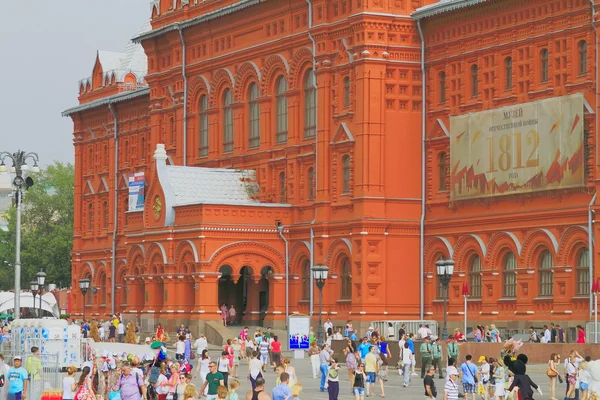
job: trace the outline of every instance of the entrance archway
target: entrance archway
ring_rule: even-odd
[[[233,271],[230,265],[224,265],[219,268],[219,273],[221,273],[218,283],[218,304],[220,308],[225,302],[228,306],[234,302],[236,297],[237,297],[235,292],[236,290],[232,275]]]
[[[260,279],[257,284],[258,296],[259,321],[259,325],[262,326],[265,319],[267,315],[269,306],[269,279],[274,272],[273,268],[270,266],[266,266],[261,269],[260,275]]]

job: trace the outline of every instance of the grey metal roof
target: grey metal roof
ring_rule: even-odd
[[[159,36],[172,31],[183,29],[221,17],[241,10],[260,3],[267,0],[242,0],[240,1],[191,19],[181,22],[174,23],[155,29],[132,38],[132,42],[139,43],[144,40]]]
[[[74,107],[67,109],[60,114],[64,117],[67,117],[75,113],[114,103],[122,102],[131,99],[148,95],[150,94],[150,90],[147,86],[143,88],[134,90],[120,93],[100,99]]]
[[[426,18],[438,15],[447,12],[453,11],[488,1],[489,0],[440,0],[439,2],[422,7],[419,8],[411,14],[411,17],[416,20],[420,20]]]

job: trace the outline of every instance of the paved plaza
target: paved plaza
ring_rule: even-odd
[[[419,375],[412,377],[412,382],[408,388],[402,388],[403,377],[399,376],[397,370],[390,368],[389,373],[389,378],[385,386],[385,397],[391,399],[420,399],[424,398],[423,382]],[[291,364],[296,368],[299,382],[303,385],[301,400],[328,399],[328,393],[320,393],[319,388],[320,379],[313,379],[309,358],[292,360]],[[545,373],[545,365],[531,365],[528,372],[533,381],[541,386],[544,396],[535,395],[536,399],[549,399],[549,381]],[[339,399],[355,399],[350,393],[350,386],[346,367],[342,364],[340,372],[340,392]],[[250,383],[247,379],[248,369],[247,365],[242,364],[239,376],[241,387],[239,393],[244,396],[251,388]],[[266,390],[270,395],[274,385],[276,376],[272,369],[268,369],[265,375],[266,383]],[[443,385],[446,380],[438,379],[436,374],[436,386],[438,390],[438,399],[443,399]],[[564,398],[565,385],[557,384],[557,398]],[[377,382],[374,398],[379,398],[380,390]],[[200,379],[199,377],[192,382],[200,388]],[[217,354],[217,349],[213,350],[211,345],[211,354]]]

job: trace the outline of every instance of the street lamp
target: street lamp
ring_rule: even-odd
[[[20,316],[21,266],[20,254],[21,250],[21,205],[22,191],[23,187],[27,188],[33,185],[33,181],[30,177],[23,179],[23,170],[27,168],[27,159],[31,160],[34,164],[31,170],[33,172],[39,172],[39,165],[38,167],[39,158],[37,154],[32,152],[29,153],[19,150],[14,153],[4,152],[0,152],[0,172],[7,172],[7,167],[4,161],[12,161],[11,173],[14,168],[15,177],[13,181],[15,188],[15,205],[17,210],[16,215],[16,235],[15,268],[15,277],[14,290],[15,294],[14,301],[14,320],[18,320]]]
[[[319,290],[319,324],[317,334],[317,342],[320,347],[323,343],[323,336],[322,313],[322,290],[324,286],[327,279],[329,268],[325,265],[314,265],[312,268],[313,277]]]
[[[444,341],[448,339],[447,324],[447,311],[448,289],[452,274],[453,274],[455,262],[450,259],[445,259],[442,255],[439,260],[435,263],[439,280],[443,287],[444,291],[444,300],[443,323],[443,327],[442,338]]]
[[[46,275],[43,271],[39,271],[36,275],[37,282],[39,287],[39,291],[40,301],[39,306],[40,304],[39,311],[39,316],[41,319],[42,315],[42,298],[44,287],[46,276]]]
[[[33,314],[34,312],[35,314],[35,300],[38,290],[38,288],[39,286],[37,281],[31,281],[30,284],[30,289],[32,293],[33,297],[33,306],[31,309]]]
[[[90,283],[91,283],[90,279],[85,278],[79,280],[79,287],[83,297],[83,319],[85,322],[85,297],[89,288],[90,288]]]

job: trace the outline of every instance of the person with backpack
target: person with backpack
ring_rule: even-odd
[[[147,399],[147,391],[142,378],[140,378],[138,374],[132,373],[131,365],[128,361],[123,364],[121,375],[117,383],[113,388],[114,391],[121,390],[121,400],[134,400]]]
[[[93,391],[91,379],[89,375],[91,370],[89,366],[85,366],[83,369],[78,381],[75,387],[76,391],[74,397],[75,400],[95,400],[96,398],[94,391]]]

